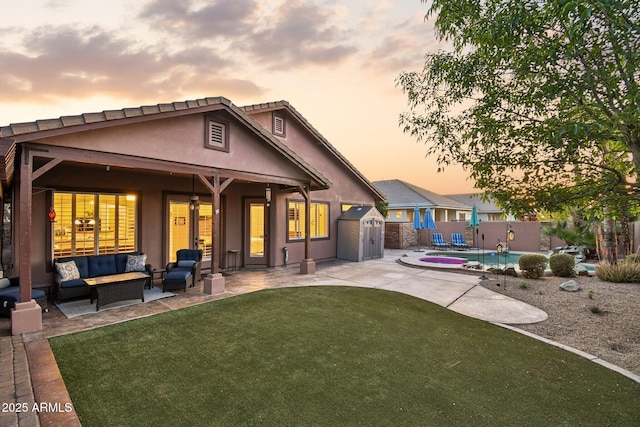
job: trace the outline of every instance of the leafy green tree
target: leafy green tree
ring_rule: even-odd
[[[376,201],[375,204],[376,209],[381,213],[383,217],[386,217],[388,210],[388,201],[384,200],[385,201]]]
[[[428,145],[427,154],[436,156],[441,169],[452,163],[461,164],[481,188],[504,208],[516,214],[539,210],[557,211],[569,205],[585,208],[598,218],[627,219],[638,213],[640,157],[640,2],[632,0],[431,0],[427,17],[434,17],[438,38],[452,43],[452,50],[427,54],[422,72],[403,72],[396,81],[407,96],[411,111],[401,115],[400,123],[404,130]]]

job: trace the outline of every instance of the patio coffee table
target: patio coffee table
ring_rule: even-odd
[[[91,278],[84,280],[92,291],[90,303],[93,303],[94,293],[96,298],[96,312],[100,307],[114,302],[140,298],[144,303],[144,285],[149,276],[140,272],[129,272],[120,274]]]

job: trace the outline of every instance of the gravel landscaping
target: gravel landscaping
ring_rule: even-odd
[[[560,290],[559,285],[572,279],[556,277],[546,277],[534,280],[507,276],[505,288],[503,275],[498,277],[489,274],[489,280],[483,281],[482,285],[491,290],[530,304],[543,310],[548,313],[548,320],[534,324],[514,325],[521,329],[589,353],[634,373],[640,375],[640,284],[618,283],[603,282],[596,277],[582,276],[575,278],[581,288],[578,292],[569,292]]]

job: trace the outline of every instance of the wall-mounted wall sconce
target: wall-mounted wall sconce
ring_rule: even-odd
[[[49,217],[50,222],[55,222],[56,214],[56,213],[53,207],[50,207],[48,214],[48,219]]]

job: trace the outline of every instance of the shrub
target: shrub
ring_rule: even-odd
[[[640,263],[632,262],[618,262],[617,264],[613,264],[606,262],[602,262],[598,264],[595,275],[603,281],[619,283],[625,283],[640,282]]]
[[[544,255],[534,254],[524,254],[520,256],[518,261],[520,269],[524,278],[536,279],[542,277],[547,263],[547,259]]]
[[[592,313],[597,314],[601,313],[601,312],[600,308],[596,305],[591,305],[589,308]]]
[[[563,277],[576,277],[575,260],[575,256],[568,254],[555,254],[550,257],[549,262],[551,271],[554,276]]]
[[[626,262],[635,263],[640,263],[640,254],[629,254],[625,259]]]

